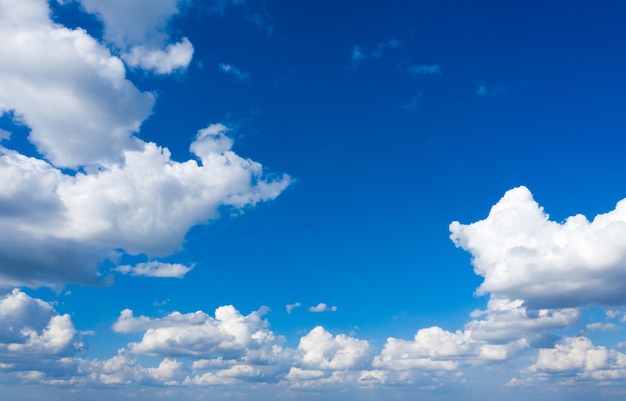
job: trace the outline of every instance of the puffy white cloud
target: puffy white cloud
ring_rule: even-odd
[[[201,161],[191,160],[183,163],[172,161],[168,150],[146,142],[140,150],[128,150],[123,153],[124,165],[112,165],[107,169],[90,173],[78,173],[74,176],[67,175],[42,160],[28,157],[0,148],[0,176],[6,184],[0,190],[0,202],[4,207],[0,217],[0,226],[13,233],[0,239],[0,285],[52,285],[57,282],[74,282],[93,283],[97,277],[97,267],[115,248],[136,254],[166,255],[179,248],[187,231],[193,226],[218,217],[218,209],[223,206],[241,208],[274,198],[289,185],[290,178],[286,176],[264,181],[262,166],[231,151],[232,141],[225,135],[226,127],[216,124],[200,132],[191,147]]]
[[[152,94],[139,92],[125,77],[125,70],[121,61],[81,29],[71,30],[52,23],[48,17],[49,10],[46,0],[23,0],[18,7],[10,0],[0,0],[0,113],[14,111],[14,115],[31,129],[29,140],[35,144],[38,150],[57,166],[72,167],[121,161],[121,150],[136,148],[137,144],[131,135],[138,130],[142,121],[150,114],[154,99]]]
[[[455,370],[462,366],[471,366],[504,361],[532,345],[540,346],[545,343],[554,341],[554,336],[550,335],[550,330],[561,329],[571,326],[578,320],[579,312],[574,309],[528,311],[521,300],[514,301],[491,298],[485,311],[477,310],[472,313],[473,319],[465,325],[464,329],[453,332],[448,331],[436,326],[418,330],[413,340],[409,341],[392,337],[388,338],[381,352],[373,361],[373,367],[394,371],[408,371],[415,370],[428,371]],[[405,380],[413,379],[413,375],[406,375]]]
[[[187,68],[192,58],[194,50],[192,44],[186,37],[181,42],[167,45],[166,49],[150,49],[143,46],[134,46],[128,53],[124,53],[122,57],[129,66],[153,71],[159,74],[169,74],[176,70]]]
[[[353,369],[361,366],[367,361],[370,351],[370,344],[365,340],[361,340],[341,334],[334,336],[322,327],[318,326],[313,329],[305,336],[300,339],[298,349],[301,353],[301,362],[302,366],[308,369],[319,370],[330,369],[330,370]]]
[[[596,381],[600,382],[621,381],[626,378],[626,355],[613,350],[608,349],[603,346],[594,346],[587,337],[567,337],[553,348],[539,350],[536,362],[522,372],[522,377],[512,379],[509,385],[520,385],[546,381],[560,381],[568,383]]]
[[[129,344],[129,349],[135,353],[166,356],[187,356],[197,358],[214,358],[221,357],[225,359],[244,360],[249,363],[266,363],[280,353],[279,344],[283,341],[282,337],[277,336],[268,328],[269,324],[261,318],[265,310],[256,311],[244,316],[232,306],[223,306],[215,310],[215,319],[202,312],[183,314],[174,312],[161,319],[150,319],[143,316],[135,318],[130,310],[123,311],[112,329],[119,332],[145,331],[141,342]]]
[[[491,343],[505,343],[522,339],[532,342],[536,341],[541,342],[550,330],[561,329],[572,326],[578,321],[580,314],[577,309],[560,309],[552,310],[548,309],[534,310],[530,311],[526,308],[521,300],[512,301],[504,299],[490,298],[486,311],[474,311],[471,316],[482,319],[474,319],[466,324],[465,330],[470,332],[473,339],[478,340],[484,340]]]
[[[88,383],[101,383],[107,385],[133,384],[174,385],[181,384],[185,377],[187,372],[182,363],[173,358],[165,358],[155,367],[143,367],[134,356],[124,349],[120,349],[115,356],[105,360],[90,360],[78,359],[68,360],[67,364],[74,367],[74,380],[79,382]]]
[[[155,261],[150,261],[152,262],[140,263],[134,266],[127,265],[117,266],[115,270],[124,274],[129,274],[133,276],[163,277],[174,278],[182,278],[187,273],[193,269],[193,265],[189,267],[181,264],[174,264]]]
[[[333,312],[337,311],[337,307],[335,306],[328,306],[327,304],[323,303],[319,303],[318,305],[312,306],[307,309],[311,312]]]
[[[39,299],[33,298],[16,289],[0,298],[0,363],[4,369],[11,371],[25,372],[40,368],[49,368],[51,363],[60,358],[74,353],[82,345],[74,342],[77,333],[72,323],[69,315],[59,315],[50,304]]]
[[[485,279],[476,292],[479,294],[491,293],[501,298],[522,299],[530,306],[536,308],[574,307],[592,304],[623,304],[626,300],[626,214],[626,200],[620,201],[614,210],[597,216],[590,222],[583,215],[576,215],[568,218],[562,223],[551,221],[549,217],[535,201],[527,187],[518,187],[507,192],[499,202],[493,206],[486,219],[467,225],[455,221],[450,225],[451,237],[455,244],[473,255],[472,263],[476,272]]]
[[[193,54],[193,45],[186,37],[177,43],[171,43],[167,28],[171,18],[178,14],[191,1],[185,0],[161,0],[156,2],[149,0],[113,0],[104,2],[96,0],[78,0],[83,6],[86,11],[99,17],[104,25],[104,38],[121,49],[124,61],[130,66],[153,71],[159,74],[168,74],[178,69],[186,69],[190,62]]]
[[[161,0],[157,1],[149,0],[111,0],[104,2],[96,0],[78,0],[87,12],[97,15],[103,22],[105,30],[105,38],[111,42],[121,47],[130,47],[135,44],[146,43],[163,43],[168,37],[166,29],[170,19],[177,14],[190,1],[184,0]]]
[[[98,266],[107,258],[114,259],[118,250],[139,254],[164,255],[180,248],[186,232],[193,226],[217,217],[220,206],[240,208],[276,197],[290,183],[287,176],[265,181],[261,164],[240,157],[231,151],[232,141],[226,136],[227,128],[217,123],[200,132],[190,147],[199,160],[180,162],[171,161],[169,151],[152,143],[145,143],[133,136],[150,112],[154,101],[153,95],[139,92],[126,78],[123,63],[83,30],[65,28],[50,21],[48,3],[43,0],[24,0],[17,5],[12,1],[0,0],[0,113],[9,113],[31,129],[29,139],[48,160],[25,156],[0,146],[0,228],[5,233],[0,240],[0,287],[55,285],[74,282],[93,284],[99,281]],[[85,167],[82,172],[66,174],[57,167]]]

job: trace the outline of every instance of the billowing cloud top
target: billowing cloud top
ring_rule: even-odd
[[[521,299],[534,307],[573,307],[595,304],[607,305],[614,304],[624,305],[626,298],[626,200],[620,201],[614,210],[597,216],[590,223],[584,215],[571,216],[562,223],[551,221],[549,217],[537,203],[528,189],[522,186],[508,191],[498,203],[494,205],[486,219],[467,225],[454,222],[450,224],[451,238],[455,244],[471,253],[476,273],[484,277],[484,281],[477,290],[478,294],[490,293],[510,299]]]

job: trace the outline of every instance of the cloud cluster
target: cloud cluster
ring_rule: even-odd
[[[0,298],[0,362],[4,370],[9,372],[29,370],[36,366],[46,365],[55,359],[74,354],[76,350],[81,348],[82,344],[74,341],[77,334],[69,315],[60,315],[54,310],[53,306],[39,299],[33,298],[16,289]]]
[[[228,136],[228,127],[215,123],[199,131],[190,148],[195,158],[182,162],[172,160],[168,149],[135,137],[143,121],[151,114],[155,99],[152,94],[138,90],[126,77],[124,63],[104,46],[81,29],[69,29],[50,21],[48,3],[44,0],[25,0],[18,3],[0,0],[0,113],[9,113],[17,123],[30,127],[29,141],[35,145],[41,156],[28,156],[12,150],[9,135],[3,134],[5,147],[0,146],[0,227],[4,234],[0,240],[0,287],[27,286],[58,286],[68,283],[94,283],[102,281],[97,268],[107,259],[114,260],[120,251],[134,254],[167,255],[179,249],[186,233],[193,226],[217,218],[221,207],[241,209],[277,197],[290,183],[288,175],[266,179],[261,164],[241,157],[232,151],[233,142]],[[84,2],[85,10],[98,13],[104,21],[106,37],[123,47],[139,43],[161,43],[167,36],[162,30],[181,2],[161,2],[153,8],[143,1]],[[182,277],[188,268],[161,264],[130,267],[119,271],[138,275]],[[164,68],[168,61],[154,59],[154,68]],[[125,7],[138,7],[147,13],[131,13]],[[127,18],[135,14],[141,16],[134,26]],[[171,54],[181,54],[174,46],[166,49]]]
[[[183,38],[177,43],[173,43],[168,30],[169,21],[189,4],[190,0],[163,0],[156,2],[148,0],[112,0],[104,2],[96,0],[75,0],[80,2],[83,7],[88,13],[96,15],[103,23],[105,39],[116,46],[122,53],[123,60],[130,66],[153,71],[159,74],[168,74],[178,69],[185,69],[191,61],[194,49],[192,44],[187,38]]]
[[[594,346],[588,338],[581,336],[579,337],[567,337],[553,348],[539,350],[536,362],[522,372],[522,376],[511,380],[508,385],[527,385],[532,383],[553,382],[560,382],[566,384],[571,384],[577,381],[586,382],[593,381],[606,384],[626,379],[626,354],[611,350],[603,346]]]
[[[450,225],[451,237],[455,244],[472,254],[472,263],[476,273],[485,279],[477,290],[478,294],[490,293],[501,298],[512,299],[521,299],[534,308],[578,307],[589,305],[623,305],[626,301],[626,224],[626,200],[621,200],[613,211],[596,216],[591,222],[583,215],[570,216],[562,223],[549,220],[549,217],[533,198],[527,187],[519,187],[509,191],[491,209],[486,219],[467,225],[455,221]]]

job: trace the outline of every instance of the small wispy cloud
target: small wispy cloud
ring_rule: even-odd
[[[485,82],[481,82],[476,92],[478,97],[491,97],[496,96],[506,91],[507,87],[506,86],[501,84],[497,85],[491,89],[488,88]]]
[[[10,139],[11,133],[11,132],[1,129],[0,130],[0,140]]]
[[[233,75],[235,78],[241,81],[246,81],[250,80],[251,76],[252,75],[248,72],[238,68],[230,64],[222,63],[219,66],[220,71],[224,72],[225,73]]]
[[[401,42],[394,38],[387,41],[383,41],[378,43],[373,49],[368,49],[358,45],[352,47],[351,55],[352,67],[355,67],[363,61],[367,59],[378,59],[382,58],[385,53],[390,49],[395,49],[399,47]]]
[[[288,314],[292,314],[291,313],[293,310],[294,309],[301,306],[301,303],[299,302],[298,302],[291,304],[287,304],[285,307]]]
[[[337,307],[335,306],[328,306],[327,304],[323,303],[319,303],[318,305],[309,307],[308,310],[311,312],[318,312],[316,313],[323,312],[333,312],[337,311]]]
[[[437,75],[442,73],[442,68],[439,64],[429,65],[421,64],[423,65],[417,65],[409,67],[407,70],[408,73],[416,75]]]
[[[587,330],[597,330],[606,331],[615,330],[619,327],[615,324],[611,323],[602,323],[596,322],[598,323],[593,323],[589,324],[586,326]]]
[[[128,274],[132,276],[140,276],[166,278],[183,278],[188,272],[192,270],[194,266],[187,266],[180,264],[173,264],[154,261],[143,263],[132,266],[128,265],[117,266],[114,270],[123,274]]]
[[[414,111],[420,105],[423,96],[421,92],[416,95],[412,96],[409,101],[401,105],[402,109],[410,111]]]

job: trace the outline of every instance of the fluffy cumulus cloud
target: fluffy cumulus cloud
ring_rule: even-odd
[[[54,310],[53,306],[39,299],[33,298],[16,289],[0,298],[0,363],[4,372],[27,372],[39,367],[49,365],[58,359],[72,355],[83,346],[78,342],[74,342],[77,334],[69,315],[60,315]]]
[[[199,359],[221,357],[228,360],[265,361],[280,348],[283,338],[275,335],[268,327],[269,323],[261,318],[267,309],[262,309],[244,316],[232,306],[224,306],[216,309],[214,318],[202,312],[183,314],[175,312],[161,319],[150,319],[144,316],[134,317],[131,310],[124,310],[113,327],[116,332],[129,332],[144,331],[142,341],[129,344],[129,349],[134,353],[172,357],[179,356],[186,356]]]
[[[367,341],[358,339],[341,334],[334,336],[322,327],[318,326],[313,329],[305,336],[300,339],[298,349],[301,353],[301,362],[303,366],[314,371],[329,369],[333,370],[350,369],[363,365],[367,358],[371,347]]]
[[[521,299],[533,307],[576,307],[594,304],[607,305],[616,304],[623,305],[626,299],[626,200],[620,201],[614,210],[596,216],[591,222],[583,215],[571,216],[561,223],[552,221],[526,187],[518,187],[507,192],[499,202],[493,206],[486,219],[467,225],[455,221],[450,225],[451,237],[455,244],[471,253],[474,270],[485,279],[477,290],[478,294],[490,293],[506,299]]]
[[[177,43],[173,43],[167,29],[170,20],[189,4],[189,0],[163,0],[156,2],[149,0],[113,0],[104,2],[96,0],[75,0],[80,2],[86,11],[97,16],[103,22],[105,39],[119,48],[122,52],[122,58],[131,66],[153,71],[159,74],[168,74],[175,70],[186,68],[190,63],[193,53],[193,46],[187,38],[183,38]]]
[[[135,46],[127,53],[123,55],[123,59],[129,66],[153,71],[159,74],[168,74],[178,69],[186,68],[189,64],[193,55],[193,47],[190,41],[185,37],[181,42],[167,45],[164,49],[152,49],[141,46]]]
[[[17,7],[13,1],[1,0],[0,5],[0,112],[13,111],[17,120],[31,129],[29,139],[46,158],[59,167],[73,167],[123,161],[121,150],[139,148],[131,134],[138,131],[142,121],[150,114],[154,101],[153,94],[139,92],[126,78],[123,63],[95,40],[82,30],[71,30],[50,22],[47,2],[40,0],[24,0]]]
[[[587,337],[567,337],[553,348],[539,350],[536,362],[524,370],[521,377],[512,379],[508,385],[524,385],[549,381],[556,381],[568,384],[579,382],[588,384],[592,381],[606,384],[623,381],[626,377],[626,355],[617,351],[608,349],[603,346],[594,346]]]
[[[167,148],[142,141],[134,135],[151,112],[155,100],[152,94],[140,91],[127,79],[124,64],[104,46],[80,29],[68,29],[50,21],[48,3],[43,0],[25,0],[17,3],[0,0],[0,113],[6,113],[30,129],[29,139],[37,148],[42,157],[27,156],[11,149],[10,137],[0,148],[0,227],[4,234],[0,240],[0,287],[54,285],[105,282],[98,272],[98,267],[107,259],[114,260],[120,251],[134,254],[165,255],[179,249],[186,233],[193,226],[218,217],[218,209],[225,206],[240,209],[274,198],[290,183],[288,175],[266,180],[261,164],[234,154],[227,127],[217,123],[199,131],[190,148],[195,158],[183,162],[173,161]],[[123,27],[113,29],[110,39],[124,43],[146,39],[174,8],[125,37]],[[181,276],[188,267],[139,265],[127,271],[138,275]],[[105,14],[125,2],[95,3],[85,2],[85,8]]]

